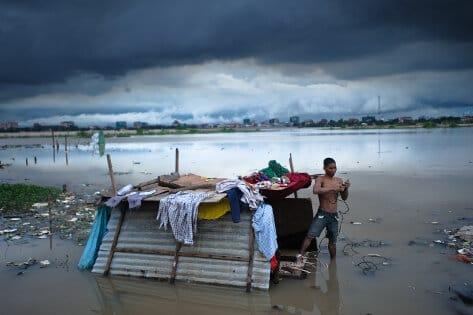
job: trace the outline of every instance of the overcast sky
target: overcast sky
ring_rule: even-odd
[[[347,118],[376,113],[378,94],[381,98],[383,116],[418,115],[473,114],[473,1],[418,0],[414,1],[384,1],[378,0],[332,1],[272,1],[242,0],[188,1],[52,0],[46,1],[0,0],[0,120],[19,120],[23,125],[35,123],[56,123],[62,120],[73,120],[80,125],[108,124],[118,120],[170,123],[174,120],[191,123],[240,121],[246,117],[258,120],[276,117],[286,121],[290,115],[299,115],[303,118]]]

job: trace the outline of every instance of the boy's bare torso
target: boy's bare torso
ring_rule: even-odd
[[[327,212],[333,213],[337,213],[337,201],[339,192],[338,192],[341,188],[343,184],[343,180],[338,177],[331,177],[324,175],[319,177],[315,180],[319,181],[322,188],[333,190],[333,191],[318,195],[320,204],[319,208],[320,208]]]

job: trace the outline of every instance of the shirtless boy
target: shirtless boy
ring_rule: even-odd
[[[334,176],[337,169],[335,160],[331,158],[327,158],[323,160],[325,175],[317,177],[313,190],[314,194],[318,195],[320,205],[316,215],[311,224],[306,237],[303,242],[299,253],[297,256],[298,263],[302,262],[304,256],[313,239],[319,237],[323,229],[326,229],[327,237],[329,240],[328,247],[331,259],[335,259],[336,255],[336,242],[338,234],[338,225],[337,201],[339,193],[343,200],[348,199],[348,188],[350,187],[350,183],[347,179],[346,183],[340,178]]]

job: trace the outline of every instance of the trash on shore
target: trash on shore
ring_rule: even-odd
[[[79,194],[63,193],[56,197],[49,207],[47,202],[38,202],[27,205],[27,208],[14,212],[0,213],[0,233],[6,241],[17,241],[21,239],[24,243],[31,239],[46,239],[51,235],[56,235],[62,239],[73,239],[79,244],[83,244],[87,238],[93,221],[95,217],[95,207],[89,206],[95,203],[97,197],[92,193],[83,193]]]
[[[464,226],[458,229],[444,229],[443,232],[446,238],[434,240],[430,246],[439,245],[448,248],[454,249],[456,252],[452,256],[456,261],[469,264],[473,264],[473,226]],[[414,244],[412,240],[409,244],[410,245]]]
[[[350,223],[354,225],[360,225],[363,223],[356,221],[351,221]]]
[[[457,237],[467,242],[473,242],[473,226],[464,226],[458,230],[455,235],[455,237]]]
[[[44,208],[48,206],[48,203],[46,202],[42,202],[44,203],[34,203],[32,206],[32,208],[38,209],[39,208]]]

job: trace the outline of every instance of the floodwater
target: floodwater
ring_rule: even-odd
[[[276,159],[285,165],[291,152],[296,170],[320,174],[323,157],[331,156],[338,161],[339,176],[352,181],[349,199],[350,211],[344,218],[341,234],[352,240],[384,241],[387,245],[382,247],[358,247],[359,254],[344,256],[341,251],[346,241],[340,240],[337,262],[312,273],[306,280],[284,279],[267,292],[256,291],[248,295],[241,289],[177,283],[173,286],[163,282],[139,279],[95,276],[88,272],[79,272],[75,267],[83,249],[67,241],[55,240],[52,252],[48,240],[37,240],[21,245],[9,246],[3,241],[0,246],[0,314],[298,314],[468,314],[473,310],[452,299],[449,287],[473,282],[473,266],[454,261],[452,249],[434,245],[432,241],[443,238],[443,230],[473,224],[473,203],[470,197],[473,190],[473,128],[429,130],[336,131],[309,129],[249,133],[121,138],[107,139],[106,152],[111,154],[114,171],[127,174],[115,176],[120,185],[142,181],[174,170],[174,149],[180,149],[180,173],[191,172],[208,176],[230,177],[245,174],[264,167],[269,159]],[[110,185],[105,157],[93,155],[85,140],[69,139],[68,164],[62,144],[54,159],[49,139],[0,139],[0,144],[22,144],[27,146],[0,150],[0,161],[13,164],[0,172],[1,182],[26,182],[59,186],[66,183],[72,191],[97,191]],[[390,264],[366,275],[354,265],[362,255],[379,254],[390,258]],[[8,261],[25,260],[29,257],[51,260],[52,264],[48,268],[31,267],[21,275],[4,264]],[[321,262],[329,263],[326,245],[322,243]],[[310,196],[310,188],[299,195]],[[28,145],[43,144],[43,148]],[[349,222],[361,222],[355,226]]]

